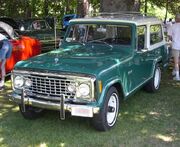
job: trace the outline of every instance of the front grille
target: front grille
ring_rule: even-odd
[[[75,97],[75,93],[72,93],[68,92],[67,87],[70,84],[75,84],[74,80],[72,79],[67,79],[66,77],[62,77],[58,76],[59,77],[54,76],[44,75],[39,75],[31,74],[24,77],[30,79],[32,82],[32,86],[26,89],[27,95],[36,96],[41,98],[52,99],[58,100],[63,93],[66,99],[67,98],[73,98]]]

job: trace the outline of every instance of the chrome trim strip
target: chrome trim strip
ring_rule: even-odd
[[[147,79],[142,83],[137,86],[133,89],[127,93],[125,93],[125,96],[127,96],[133,92],[144,84],[152,78],[154,76],[150,77]]]
[[[57,73],[56,71],[56,73],[48,72],[42,72],[44,73],[40,72],[29,71],[19,70],[13,70],[12,74],[17,74],[15,73],[20,74],[18,73],[27,74],[35,74],[45,76],[52,76],[56,75],[57,77],[68,78],[72,78],[72,79],[80,77],[78,78],[86,80],[88,79],[89,81],[89,78],[94,79],[95,79],[95,77],[91,75],[80,74],[70,73],[65,73],[61,72]]]

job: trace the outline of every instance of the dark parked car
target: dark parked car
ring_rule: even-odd
[[[59,47],[59,44],[61,37],[62,39],[65,33],[65,32],[59,29],[54,29],[51,27],[50,26],[46,19],[38,19],[36,18],[32,19],[14,20],[13,18],[5,17],[0,17],[0,21],[4,22],[8,24],[21,35],[29,36],[36,39],[40,40],[40,41],[42,45],[42,52],[46,52],[47,51],[52,50],[55,48]]]
[[[47,21],[44,19],[26,19],[22,20],[19,20],[21,34],[33,37],[39,39],[42,44],[42,50],[43,52],[51,50],[58,47],[59,42],[62,37],[63,39],[64,33],[65,35],[64,31],[63,31],[59,29],[55,29],[51,28]]]
[[[12,54],[10,58],[8,60],[7,58],[6,67],[6,72],[8,73],[13,69],[15,64],[19,61],[28,59],[28,58],[32,57],[41,53],[41,45],[39,41],[39,40],[26,36],[21,36],[17,34],[11,26],[5,23],[0,21],[0,33],[1,33],[7,37],[12,44],[13,48],[12,50]]]

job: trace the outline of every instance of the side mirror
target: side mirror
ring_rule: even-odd
[[[20,29],[20,31],[25,31],[25,30],[24,26],[21,26]]]
[[[68,42],[70,42],[74,39],[72,38],[66,38],[67,43]]]
[[[142,48],[144,49],[140,49],[136,52],[139,53],[143,53],[148,51],[148,48]]]
[[[145,48],[140,51],[144,52],[148,51],[148,48]]]

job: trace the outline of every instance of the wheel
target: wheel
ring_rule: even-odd
[[[25,119],[35,119],[41,117],[43,114],[43,109],[37,108],[31,106],[25,105],[25,112],[22,111],[22,108],[20,104],[19,107],[21,113]]]
[[[115,87],[111,87],[108,91],[106,95],[106,96],[103,106],[100,111],[98,115],[97,113],[93,118],[92,121],[93,125],[97,130],[102,131],[106,131],[113,127],[115,125],[117,118],[119,110],[119,95],[117,89]]]
[[[158,64],[157,64],[155,68],[154,74],[152,79],[145,85],[144,89],[148,92],[157,92],[155,91],[159,90],[161,79],[161,70]]]

